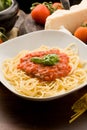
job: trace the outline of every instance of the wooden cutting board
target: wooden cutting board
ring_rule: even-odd
[[[19,31],[18,35],[22,35],[28,33],[35,31],[42,30],[44,29],[44,26],[41,25],[36,23],[32,18],[30,14],[28,15],[27,15],[24,21],[21,25],[19,29]]]
[[[23,35],[27,33],[33,32],[34,31],[43,30],[44,28],[45,27],[41,25],[36,23],[32,18],[30,14],[25,14],[24,11],[20,10],[18,14],[18,18],[12,30],[7,34],[9,38],[10,39],[14,38],[18,36]]]

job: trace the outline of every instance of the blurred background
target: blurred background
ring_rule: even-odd
[[[32,5],[32,3],[37,2],[41,2],[39,3],[46,2],[51,2],[49,1],[56,2],[60,2],[60,0],[16,0],[18,3],[19,4],[19,8],[25,12],[25,13],[29,13],[30,12],[30,8]],[[70,5],[78,4],[83,0],[68,0],[70,1]]]

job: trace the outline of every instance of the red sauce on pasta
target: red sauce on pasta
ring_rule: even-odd
[[[69,58],[65,53],[61,53],[58,49],[50,49],[52,50],[42,51],[34,52],[27,54],[23,57],[20,59],[20,63],[18,65],[18,69],[20,69],[25,72],[26,72],[26,74],[31,76],[36,77],[43,80],[49,81],[56,80],[54,79],[59,78],[67,76],[71,70],[71,66],[69,64]],[[47,65],[33,63],[30,59],[33,57],[38,57],[42,58],[45,54],[46,55],[49,54],[57,54],[59,58],[59,62],[54,65],[50,66],[45,66]]]

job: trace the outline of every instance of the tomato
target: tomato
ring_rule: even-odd
[[[82,41],[86,43],[87,43],[87,27],[79,26],[81,27],[78,27],[74,33],[74,36],[78,38]]]
[[[3,41],[0,37],[0,44],[4,42]]]
[[[50,14],[50,10],[43,4],[39,4],[31,11],[31,15],[34,20],[38,23],[41,24],[45,24],[46,19]]]
[[[56,9],[55,10],[59,9],[63,9],[63,7],[61,3],[60,2],[57,2],[53,3],[52,7]]]

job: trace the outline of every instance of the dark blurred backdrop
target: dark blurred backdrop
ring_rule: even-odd
[[[30,8],[32,4],[32,3],[37,2],[41,2],[39,3],[46,2],[51,2],[49,1],[56,2],[60,2],[60,0],[15,0],[18,2],[19,6],[19,8],[25,12],[25,13],[29,13],[30,12]],[[82,1],[80,0],[70,0],[70,5],[77,4],[78,4]]]

